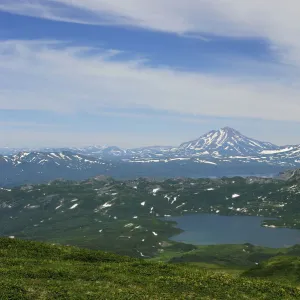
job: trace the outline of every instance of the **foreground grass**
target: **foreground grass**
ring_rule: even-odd
[[[300,299],[300,289],[267,281],[232,276],[227,274],[203,270],[185,265],[175,265],[129,258],[108,253],[27,241],[15,240],[1,238],[0,243],[0,299],[87,299]]]

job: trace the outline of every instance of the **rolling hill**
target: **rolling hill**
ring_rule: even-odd
[[[186,265],[173,265],[129,258],[103,252],[41,243],[0,238],[0,260],[1,264],[0,281],[1,286],[0,293],[0,299],[16,299],[20,300],[39,299],[139,299],[253,299],[284,299],[288,300],[299,299],[300,293],[298,288],[272,281],[251,279],[243,277],[205,270]]]

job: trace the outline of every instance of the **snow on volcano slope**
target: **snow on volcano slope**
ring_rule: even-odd
[[[229,156],[238,155],[243,156],[252,155],[260,153],[265,150],[279,150],[279,147],[271,143],[266,142],[262,142],[254,139],[249,138],[243,135],[238,131],[229,127],[225,127],[218,130],[213,130],[197,139],[192,141],[181,144],[179,148],[186,151],[197,151],[206,152],[210,154],[222,155]]]

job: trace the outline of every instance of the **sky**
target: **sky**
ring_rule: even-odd
[[[184,0],[0,0],[0,147],[51,147],[97,145],[115,145],[126,148],[153,145],[177,145],[196,138],[213,129],[230,126],[251,137],[281,145],[300,143],[300,2],[296,0],[279,1],[269,0]]]

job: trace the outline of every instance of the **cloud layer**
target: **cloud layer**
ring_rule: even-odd
[[[138,59],[134,60],[124,61],[117,59],[119,51],[110,50],[71,46],[58,41],[33,41],[11,40],[0,42],[0,109],[23,109],[46,110],[61,112],[85,111],[90,112],[101,112],[106,107],[122,109],[139,108],[165,111],[182,114],[232,117],[259,118],[269,120],[282,120],[299,121],[300,110],[299,95],[300,89],[299,84],[290,84],[278,81],[267,81],[255,76],[252,78],[244,77],[210,75],[197,72],[182,72],[166,67],[149,67],[146,62]]]
[[[235,37],[257,37],[267,40],[272,48],[277,51],[282,61],[300,65],[300,42],[299,38],[300,32],[300,4],[298,0],[281,1],[267,0],[262,1],[256,0],[217,0],[213,1],[205,0],[188,0],[184,1],[178,0],[98,0],[13,0],[2,0],[0,4],[0,10],[21,14],[60,21],[83,23],[87,24],[114,25],[130,26],[187,35],[194,33]]]

